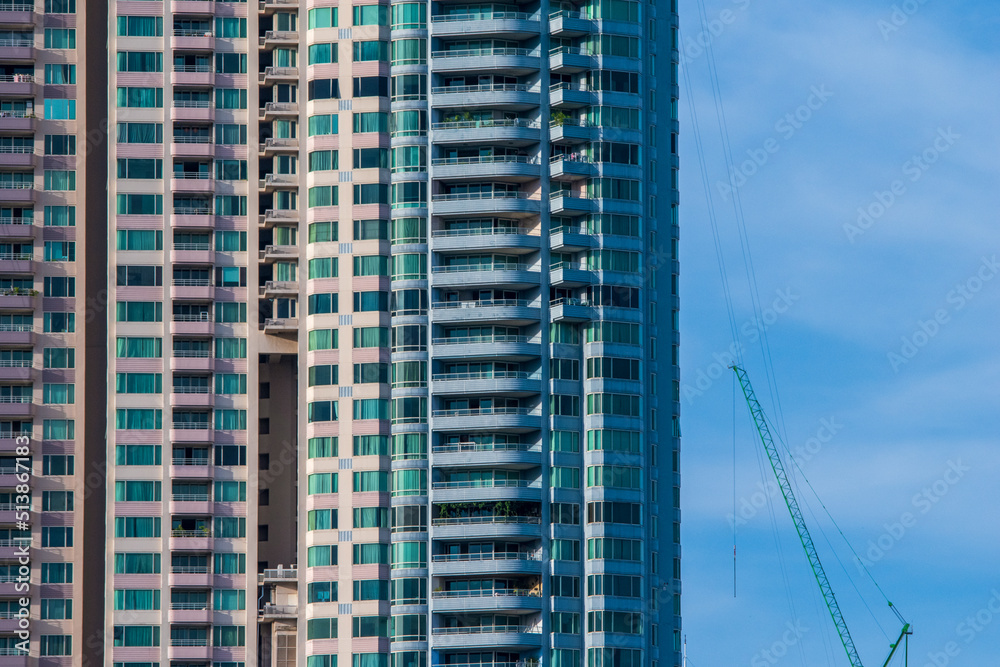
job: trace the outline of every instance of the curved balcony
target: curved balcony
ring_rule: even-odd
[[[580,287],[589,285],[595,282],[595,274],[581,263],[575,262],[558,262],[550,266],[550,284],[555,287]]]
[[[483,648],[515,649],[536,648],[541,647],[542,639],[540,627],[532,628],[514,625],[512,626],[475,626],[455,628],[446,628],[440,627],[432,629],[432,644],[435,649]]]
[[[436,194],[432,196],[433,208],[433,214],[440,216],[458,215],[465,216],[504,214],[520,217],[527,217],[538,214],[540,210],[540,200],[528,198],[527,194],[520,192],[493,191],[481,193]]]
[[[542,498],[542,491],[540,482],[530,483],[526,481],[518,480],[516,481],[495,481],[488,485],[483,482],[436,482],[432,484],[435,502],[443,502],[447,503],[462,502],[528,501],[540,502]]]
[[[434,323],[475,323],[502,322],[514,325],[524,325],[539,321],[541,314],[540,306],[530,305],[527,300],[513,299],[497,299],[477,301],[446,301],[432,303]]]
[[[597,24],[594,20],[586,18],[579,12],[562,10],[558,10],[550,13],[549,18],[549,31],[552,36],[564,38],[582,36],[596,31]]]
[[[434,591],[432,595],[434,612],[452,613],[501,611],[513,613],[534,612],[540,611],[542,606],[542,599],[538,590],[518,589],[495,589],[491,591]]]
[[[526,264],[503,263],[475,264],[444,266],[432,266],[433,283],[435,287],[481,287],[499,285],[513,289],[523,289],[540,284],[540,273],[529,269]]]
[[[462,157],[447,157],[433,158],[431,162],[433,168],[433,177],[443,179],[488,179],[497,177],[516,182],[522,182],[539,179],[540,173],[540,164],[535,158],[524,155],[494,155],[490,156]]]
[[[536,339],[525,336],[468,336],[466,337],[440,338],[432,339],[435,346],[435,357],[440,358],[463,359],[481,359],[502,358],[509,361],[526,361],[541,356],[541,343]],[[435,321],[439,321],[435,314]]]
[[[460,72],[469,73],[502,70],[507,76],[522,76],[539,70],[541,65],[540,52],[536,49],[512,48],[492,48],[484,49],[450,50],[435,51],[431,53],[431,68],[435,73]]]
[[[480,394],[516,396],[524,396],[541,393],[541,380],[539,374],[517,371],[495,371],[497,372],[435,373],[431,379],[431,391],[436,394]]]
[[[541,539],[541,521],[539,517],[521,516],[482,516],[478,517],[460,517],[438,518],[432,519],[432,539],[474,539],[494,537],[528,540]]]
[[[540,91],[538,87],[529,88],[527,84],[514,83],[516,84],[490,84],[435,87],[431,89],[431,107],[487,107],[512,111],[525,111],[540,106]]]
[[[170,117],[172,121],[214,122],[214,109],[209,101],[194,101],[174,100],[171,105]]]
[[[541,411],[535,408],[517,408],[499,407],[495,408],[471,409],[441,409],[433,411],[434,429],[463,432],[489,430],[503,430],[507,432],[528,432],[541,429]]]
[[[529,252],[541,248],[541,236],[531,234],[527,228],[515,226],[492,226],[494,227],[455,229],[451,230],[441,229],[432,231],[433,243],[433,251],[438,252],[460,251],[465,252],[480,250],[499,250]]]
[[[431,569],[434,576],[462,575],[466,576],[489,575],[540,575],[542,571],[542,562],[538,554],[526,552],[494,552],[484,554],[480,553],[460,554],[441,554],[433,555]]]
[[[516,40],[523,40],[540,34],[541,25],[538,13],[485,11],[476,13],[439,15],[430,17],[430,32],[433,37],[478,37],[494,35]]]
[[[500,144],[521,147],[540,142],[540,125],[536,122],[523,119],[489,119],[487,120],[464,120],[437,122],[431,124],[435,144]]]

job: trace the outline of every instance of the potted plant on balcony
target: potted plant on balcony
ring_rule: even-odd
[[[551,114],[551,126],[563,126],[570,117],[564,111],[558,110]]]

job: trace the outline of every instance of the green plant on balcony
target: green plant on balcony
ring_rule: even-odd
[[[570,116],[562,110],[558,110],[551,114],[551,125],[556,126],[562,126],[569,120]]]

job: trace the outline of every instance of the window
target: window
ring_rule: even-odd
[[[44,151],[45,155],[76,155],[76,137],[73,135],[63,135],[45,135],[44,142]]]
[[[322,545],[318,546],[308,547],[307,552],[307,567],[338,565],[338,553],[336,545]]]
[[[555,488],[580,488],[580,469],[575,467],[552,467],[551,485]]]
[[[76,170],[44,170],[43,175],[44,190],[49,191],[76,191]]]
[[[337,421],[339,416],[338,401],[316,401],[308,403],[307,410],[307,417],[309,422]]]
[[[338,150],[321,150],[310,152],[308,156],[309,164],[308,169],[310,172],[317,171],[331,171],[339,169]]]
[[[389,92],[389,77],[369,76],[367,77],[353,77],[352,85],[353,97],[388,96]]]
[[[388,637],[388,626],[389,618],[382,616],[354,616],[352,619],[352,637]]]
[[[353,276],[383,276],[387,277],[390,275],[389,266],[389,258],[381,255],[374,255],[370,256],[355,256],[353,259]]]
[[[43,296],[48,297],[75,297],[75,277],[45,277],[43,280]]]
[[[306,640],[321,639],[328,639],[337,638],[338,634],[338,618],[314,618],[307,620],[306,635]]]
[[[340,99],[339,86],[339,79],[332,78],[330,79],[312,79],[308,81],[307,90],[309,100],[336,99]]]
[[[321,257],[308,260],[308,279],[337,277],[339,274],[339,265],[338,258],[334,257]]]
[[[163,108],[163,89],[150,87],[118,87],[117,92],[117,106],[123,108]]]
[[[76,99],[44,99],[43,115],[46,120],[71,120],[76,118]]]
[[[128,230],[120,229],[116,232],[117,246],[117,250],[163,250],[163,235],[162,231],[156,230]]]
[[[142,16],[117,16],[117,32],[118,36],[136,37],[154,37],[163,35],[163,24],[162,17]]]
[[[118,214],[141,215],[158,215],[162,214],[162,195],[144,194],[118,194],[116,199],[117,203],[116,210]]]
[[[308,458],[335,457],[338,455],[338,437],[316,437],[308,439]]]
[[[75,226],[75,206],[44,206],[44,226]]]
[[[371,41],[355,41],[352,48],[353,58],[354,62],[375,61],[387,61],[389,58],[389,42],[380,40],[375,40]],[[376,6],[384,10],[388,9],[384,6]],[[354,7],[355,11],[360,7]]]
[[[308,29],[338,27],[338,7],[321,7],[308,10]]]
[[[394,3],[391,8],[391,24],[393,29],[420,29],[426,27],[426,3]]]
[[[338,133],[338,114],[330,114],[328,115],[323,115],[309,116],[308,121],[308,136],[327,135],[333,135]]]
[[[338,186],[332,185],[314,186],[308,189],[308,207],[335,206],[339,204],[339,197]]]
[[[426,39],[398,39],[392,41],[391,50],[391,61],[393,65],[407,65],[424,64],[426,61]]]
[[[58,242],[50,241],[46,241],[44,245],[43,257],[44,261],[60,261],[64,262],[71,261],[75,261],[75,242],[69,241]]]
[[[45,13],[49,13],[56,14],[60,13],[71,14],[76,12],[76,4],[75,0],[45,0],[44,5],[44,9]]]
[[[246,73],[247,69],[247,55],[240,53],[215,53],[215,72],[229,74]]]
[[[117,54],[117,72],[163,72],[162,52],[156,51],[119,51]]]
[[[374,5],[358,5],[353,7],[353,25],[357,26],[368,25],[375,25],[384,26],[388,25],[388,7],[384,5],[372,4]]]
[[[337,313],[339,304],[339,294],[335,293],[320,293],[318,294],[311,294],[307,296],[308,314],[324,314]]]
[[[76,49],[76,29],[45,28],[44,31],[44,48],[49,49]]]
[[[308,50],[308,65],[319,64],[338,63],[338,49],[336,43],[319,43],[309,45]]]
[[[359,133],[388,132],[388,114],[379,112],[360,112],[352,114],[353,128],[353,133]]]
[[[39,639],[39,655],[44,656],[72,656],[72,635],[41,635]]]

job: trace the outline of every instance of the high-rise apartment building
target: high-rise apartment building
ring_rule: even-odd
[[[680,664],[676,1],[336,3],[331,0],[114,0],[0,0],[0,666],[29,664],[125,667],[670,667]],[[17,457],[27,451],[31,504],[26,525]],[[25,542],[30,544],[28,605],[18,585]]]

